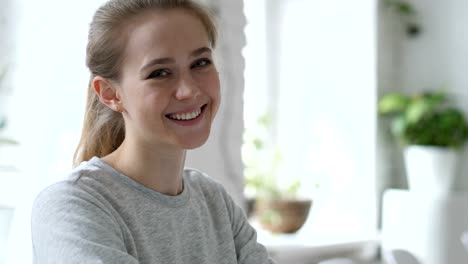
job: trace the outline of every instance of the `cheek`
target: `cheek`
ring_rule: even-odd
[[[146,93],[148,94],[143,95],[143,100],[141,104],[140,108],[145,111],[146,115],[148,115],[154,118],[156,117],[158,118],[163,115],[165,108],[166,108],[171,97],[171,95],[170,95],[156,91],[152,91],[151,93]]]
[[[145,126],[145,123],[149,124],[160,118],[160,115],[164,112],[161,108],[164,104],[163,97],[160,93],[142,87],[141,92],[133,92],[130,97],[127,98],[127,102],[129,106],[129,114],[132,119],[140,125],[137,126]]]
[[[196,75],[194,76],[196,80],[196,81],[203,91],[212,101],[213,107],[216,108],[218,107],[220,100],[220,82],[218,73],[215,69],[211,69],[208,71],[204,72],[200,72]]]
[[[206,93],[210,95],[213,99],[219,101],[220,97],[220,82],[218,73],[214,70],[209,74],[205,76],[203,81],[204,83],[203,87],[206,87]]]
[[[209,84],[209,85],[205,86],[208,88],[207,92],[210,97],[211,97],[213,105],[213,110],[215,115],[219,107],[221,99],[220,86],[220,81],[217,72],[210,77]]]

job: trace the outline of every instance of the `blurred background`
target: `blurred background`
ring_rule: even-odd
[[[220,41],[216,56],[222,82],[222,106],[216,119],[211,137],[205,146],[189,152],[187,166],[199,168],[222,183],[258,229],[259,241],[264,243],[279,263],[317,263],[326,259],[345,258],[354,263],[421,263],[446,264],[467,263],[468,257],[460,238],[468,227],[468,202],[467,155],[464,149],[465,133],[456,147],[457,162],[450,183],[435,182],[434,186],[448,186],[442,191],[428,183],[430,176],[447,179],[449,161],[442,159],[440,168],[431,168],[438,162],[430,158],[419,158],[416,167],[423,168],[422,188],[409,185],[406,155],[408,146],[435,144],[413,142],[406,137],[399,137],[387,116],[381,112],[381,99],[390,94],[394,100],[385,103],[402,112],[404,107],[413,109],[409,98],[425,98],[424,94],[435,93],[431,100],[415,110],[422,117],[440,101],[464,114],[467,110],[468,57],[468,2],[461,0],[438,1],[434,0],[388,1],[380,0],[203,0],[218,18]],[[89,73],[85,66],[85,52],[88,26],[94,12],[104,1],[0,0],[0,263],[32,263],[29,219],[33,198],[45,187],[64,178],[71,169],[72,157],[81,132]],[[410,254],[417,262],[397,262],[401,252]],[[427,131],[435,131],[432,125]]]

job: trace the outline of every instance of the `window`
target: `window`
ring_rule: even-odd
[[[376,89],[376,62],[375,1],[286,0],[264,1],[244,1],[247,20],[246,37],[248,42],[243,54],[246,59],[244,103],[246,129],[254,125],[257,117],[268,111],[273,118],[273,138],[282,150],[283,164],[279,170],[280,181],[287,181],[290,177],[300,176],[303,183],[303,195],[313,196],[314,202],[308,221],[304,227],[304,231],[319,234],[360,237],[375,233],[376,226],[375,155],[376,119],[375,113]],[[311,193],[316,183],[320,185],[316,193]]]

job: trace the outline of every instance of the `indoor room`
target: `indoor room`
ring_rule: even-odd
[[[0,264],[62,263],[52,256],[67,245],[76,249],[77,263],[86,263],[93,258],[78,260],[86,251],[81,240],[76,243],[70,239],[90,222],[101,223],[90,218],[76,224],[70,215],[82,216],[72,201],[67,208],[50,190],[66,181],[71,182],[75,172],[97,160],[131,185],[165,199],[202,199],[202,203],[190,200],[196,211],[181,212],[182,217],[165,207],[153,211],[163,219],[174,216],[164,227],[170,226],[161,237],[146,224],[138,230],[160,242],[172,236],[181,250],[192,243],[187,233],[200,228],[210,234],[189,254],[213,254],[211,260],[184,260],[188,253],[172,248],[161,253],[174,252],[170,257],[158,259],[159,263],[221,263],[216,258],[228,257],[210,248],[225,246],[223,234],[233,232],[233,263],[264,263],[250,256],[266,255],[270,264],[468,264],[468,155],[465,149],[468,138],[468,29],[468,1],[454,0],[195,0],[205,11],[169,4],[147,16],[129,12],[129,18],[103,23],[112,16],[101,16],[103,26],[119,25],[122,30],[89,31],[99,21],[95,12],[108,0],[0,0]],[[164,67],[128,82],[122,77],[107,77],[93,66],[92,50],[102,52],[99,62],[114,56],[97,43],[113,32],[115,39],[109,43],[127,53],[133,47],[134,56],[123,56],[107,68],[114,68],[149,59],[146,50],[163,50],[168,57],[155,60]],[[120,228],[137,239],[119,252],[133,261],[103,260],[99,263],[155,263],[157,258],[145,258],[139,243],[128,217],[141,216],[145,211],[129,205]],[[176,159],[174,152],[178,155],[181,178],[165,176],[163,183],[129,176],[142,168],[139,163],[168,172]],[[123,200],[143,206],[142,198],[113,189],[114,182],[106,187],[119,206],[110,206],[117,211]],[[176,55],[200,39],[208,45],[193,52],[187,58],[201,57],[184,68]],[[96,117],[104,111],[89,108],[90,93],[100,106],[121,122],[117,132],[108,121]],[[200,186],[206,193],[188,196],[185,190],[197,190],[185,176],[191,173],[204,179]],[[97,152],[86,152],[86,131],[94,131]],[[232,226],[219,227],[221,221],[210,205],[228,210],[223,219],[230,219]],[[234,227],[248,238],[252,249],[240,247]],[[177,14],[193,20],[184,27],[172,21]],[[167,34],[148,44],[145,38],[162,32]],[[138,32],[142,35],[124,46],[118,40],[134,37]],[[178,178],[180,185],[175,193],[159,187],[174,186]],[[93,129],[107,124],[111,127],[108,131]],[[149,159],[158,152],[160,164]],[[133,2],[187,2],[127,0]],[[131,150],[131,141],[142,151]],[[157,22],[144,24],[143,17]],[[211,236],[219,238],[222,243],[213,242]],[[123,92],[126,84],[133,92]],[[124,7],[123,0],[112,0]]]

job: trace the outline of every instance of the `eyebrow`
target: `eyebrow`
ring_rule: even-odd
[[[162,58],[157,58],[150,61],[141,68],[140,72],[142,73],[149,68],[155,65],[160,64],[166,64],[173,63],[176,61],[172,58],[166,57]],[[190,57],[195,57],[200,55],[206,52],[211,53],[211,49],[207,47],[202,47],[195,50],[190,53]]]

